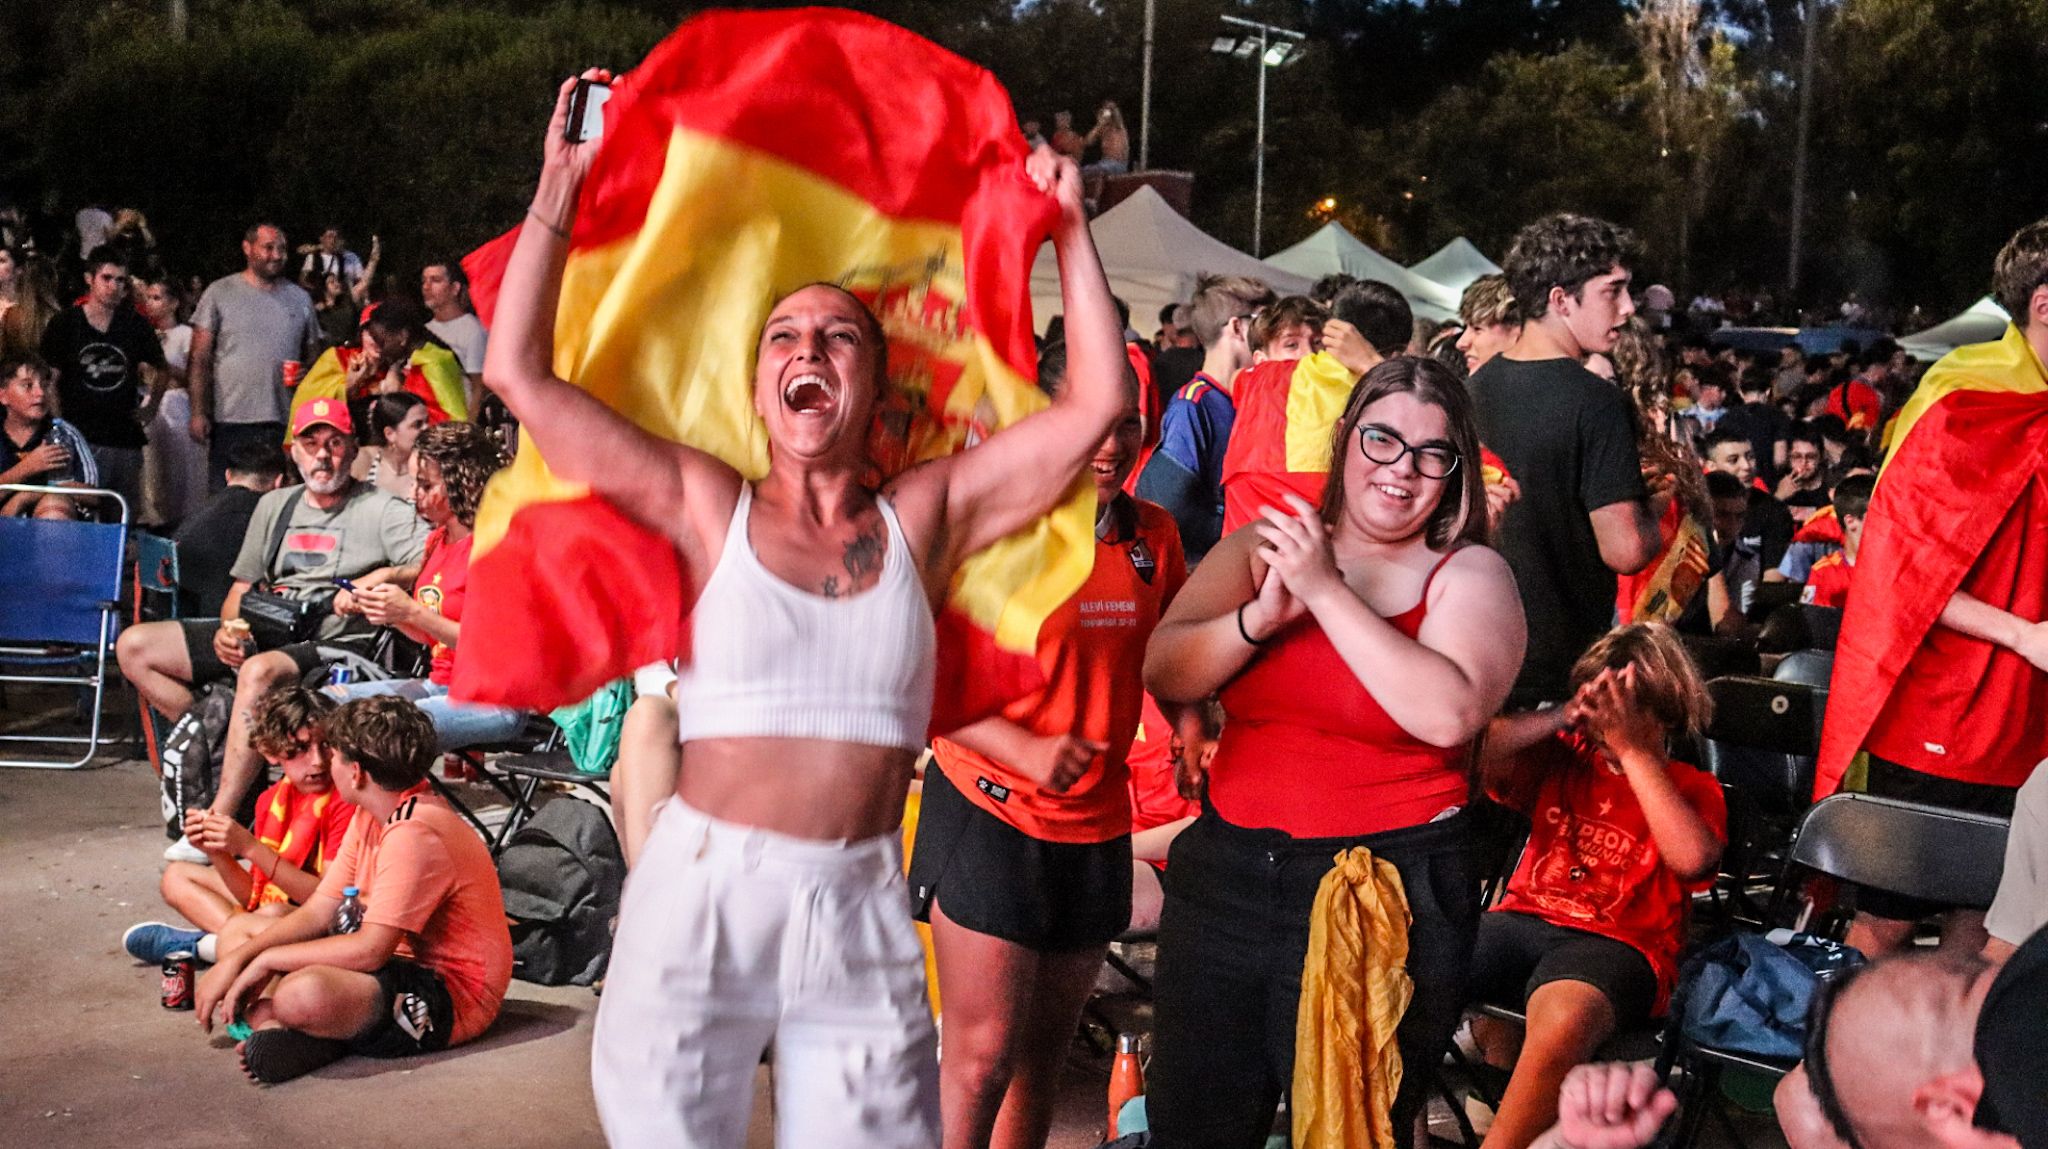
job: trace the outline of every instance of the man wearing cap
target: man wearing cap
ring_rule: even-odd
[[[373,633],[341,579],[360,589],[394,579],[421,561],[425,527],[410,505],[350,476],[357,447],[346,403],[324,399],[304,404],[294,415],[290,451],[305,482],[263,495],[251,518],[231,573],[233,581],[217,619],[154,622],[131,627],[118,639],[117,654],[124,674],[150,704],[173,721],[191,706],[194,688],[233,677],[236,695],[219,790],[211,808],[232,816],[262,769],[262,760],[249,744],[248,713],[251,702],[276,685],[303,677],[322,662],[315,645],[365,645]],[[243,599],[257,584],[284,597],[327,604],[311,640],[283,642],[260,632],[252,636],[262,652],[244,653],[250,630],[223,624],[241,618]]]

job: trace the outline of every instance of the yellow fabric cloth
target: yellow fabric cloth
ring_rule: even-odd
[[[1413,983],[1406,969],[1410,913],[1402,880],[1393,864],[1376,858],[1363,846],[1336,855],[1334,867],[1319,885],[1311,916],[1311,931],[1298,1010],[1292,1096],[1292,1141],[1296,1149],[1392,1149],[1400,1139],[1392,1127],[1391,1109],[1404,1072],[1395,1033],[1413,994]]]

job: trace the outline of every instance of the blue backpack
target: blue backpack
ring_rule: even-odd
[[[1738,933],[1711,943],[1687,961],[1680,980],[1683,1035],[1696,1044],[1769,1059],[1796,1060],[1802,1056],[1808,1015],[1820,981],[1865,963],[1856,949],[1806,933],[1785,936],[1782,946],[1762,935]]]

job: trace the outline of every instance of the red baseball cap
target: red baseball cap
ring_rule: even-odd
[[[345,434],[353,434],[352,420],[346,403],[336,399],[320,398],[303,402],[294,414],[290,435],[295,438],[305,433],[315,425],[325,424]]]

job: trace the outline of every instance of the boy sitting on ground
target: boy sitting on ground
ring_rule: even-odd
[[[1699,675],[1676,633],[1661,623],[1621,627],[1595,642],[1571,670],[1572,698],[1566,706],[1498,718],[1490,726],[1481,755],[1482,779],[1491,797],[1531,817],[1531,837],[1499,906],[1482,916],[1472,963],[1472,984],[1483,1000],[1522,1007],[1528,1022],[1517,1052],[1513,1033],[1475,1020],[1474,1037],[1493,1065],[1513,1064],[1513,1073],[1483,1149],[1525,1149],[1558,1118],[1559,1087],[1570,1069],[1590,1059],[1607,1037],[1664,1011],[1676,979],[1691,893],[1712,882],[1726,836],[1723,794],[1710,774],[1669,758],[1672,741],[1704,730],[1712,709]]]
[[[185,837],[207,855],[210,863],[170,862],[159,885],[165,902],[199,928],[182,929],[159,922],[142,922],[125,932],[122,946],[137,960],[155,964],[174,951],[192,951],[201,961],[212,963],[313,895],[325,867],[337,854],[356,808],[335,791],[319,726],[335,704],[319,692],[292,685],[272,691],[258,702],[251,717],[251,743],[267,762],[283,771],[283,778],[259,796],[253,832],[227,815],[199,808],[185,811]]]
[[[416,705],[397,697],[379,696],[344,703],[323,723],[337,791],[359,808],[337,856],[310,900],[237,949],[200,979],[195,996],[198,1020],[206,1031],[239,1018],[253,1030],[241,1046],[243,1071],[260,1084],[286,1081],[352,1053],[376,1058],[431,1053],[476,1038],[499,1013],[514,961],[497,873],[486,845],[429,786],[426,775],[436,756],[434,727]],[[359,928],[335,934],[345,889],[354,887],[362,910]]]

